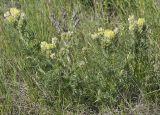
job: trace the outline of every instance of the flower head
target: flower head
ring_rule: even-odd
[[[17,18],[21,17],[20,18],[24,16],[21,16],[20,10],[19,10],[16,8],[10,8],[10,10],[5,13],[4,14],[5,20],[9,22],[10,23],[15,23],[13,22],[20,20]]]
[[[145,22],[145,19],[143,18],[139,18],[137,22],[137,24],[140,29],[144,26]]]
[[[99,35],[103,35],[104,31],[105,30],[101,27],[99,28],[98,29],[98,33]]]
[[[40,45],[41,49],[42,50],[44,51],[46,48],[47,42],[43,41],[43,43],[42,41]]]
[[[134,15],[130,15],[128,19],[129,25],[129,30],[131,31],[135,30],[136,26],[136,21]]]
[[[106,47],[111,43],[111,39],[102,39],[101,42],[101,46],[105,48]]]
[[[128,19],[129,23],[131,23],[135,21],[135,19],[134,15],[130,15]]]
[[[91,38],[93,39],[97,39],[99,36],[99,34],[95,33],[93,34],[91,34]]]
[[[19,16],[20,16],[20,10],[19,10],[16,8],[10,8],[10,12],[11,16],[15,17],[15,18]]]
[[[114,31],[108,29],[104,31],[104,37],[107,38],[111,39],[115,37],[115,35]]]
[[[64,32],[61,34],[61,38],[65,40],[70,40],[73,34],[73,32],[71,31],[67,31],[69,32]]]
[[[119,30],[117,27],[112,31],[116,34],[118,34]]]
[[[14,17],[10,15],[11,16],[6,17],[6,19],[9,23],[13,23],[15,20],[15,18]]]
[[[104,30],[101,26],[99,29],[98,27],[98,32],[103,32]]]
[[[58,39],[57,37],[53,37],[52,40],[52,44],[56,44]]]
[[[9,16],[10,16],[10,12],[8,10],[5,14],[4,12],[4,16],[5,18]]]
[[[56,45],[54,44],[48,44],[48,43],[44,41],[40,43],[42,44],[40,46],[42,51],[44,51],[52,49],[56,47]]]
[[[54,44],[46,44],[46,49],[48,50],[52,49],[56,47]]]

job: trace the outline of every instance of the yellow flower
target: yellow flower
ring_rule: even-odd
[[[104,37],[111,39],[115,37],[115,35],[114,31],[108,29],[104,31]]]
[[[11,16],[6,17],[6,19],[9,23],[13,23],[15,20],[15,18],[14,17],[10,15]]]
[[[99,28],[98,29],[98,33],[96,34],[100,35],[103,35],[104,31],[105,30],[101,27]]]
[[[5,18],[9,16],[10,16],[10,12],[8,10],[5,14],[4,12],[4,16]]]
[[[99,29],[98,27],[98,32],[103,32],[104,30],[101,26]]]
[[[144,18],[139,18],[137,22],[137,24],[140,29],[144,26],[145,20]]]
[[[128,19],[129,23],[129,30],[131,31],[135,30],[136,26],[136,23],[134,15],[130,15]]]
[[[10,8],[10,13],[13,17],[17,17],[20,16],[20,10],[19,10],[16,8]]]
[[[116,34],[118,34],[119,30],[117,27],[112,31]]]
[[[18,22],[18,19],[17,18],[21,15],[20,10],[19,10],[16,8],[10,8],[10,10],[5,13],[4,12],[5,21],[6,19],[9,23],[13,23],[17,20]],[[22,16],[23,16],[23,15],[22,14]]]
[[[97,39],[99,36],[99,34],[95,33],[93,34],[91,34],[91,38],[93,39]]]
[[[42,51],[44,51],[52,49],[56,47],[56,45],[54,44],[48,44],[48,43],[44,41],[40,43],[42,44],[40,46]]]
[[[56,47],[54,44],[46,44],[46,49],[48,50],[52,49]]]
[[[135,20],[134,15],[130,15],[128,19],[129,23],[133,23]]]
[[[58,40],[58,38],[57,37],[53,37],[52,40],[52,44],[56,44]]]
[[[42,51],[46,50],[46,48],[47,42],[46,43],[45,41],[41,42],[41,46],[40,44],[41,50],[44,50]]]
[[[67,31],[69,32],[64,32],[61,34],[61,38],[64,40],[70,40],[73,34],[73,32],[71,31]]]

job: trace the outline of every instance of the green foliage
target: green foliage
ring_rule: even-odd
[[[159,19],[160,13],[152,0],[122,0],[104,0],[103,2],[88,0],[78,0],[73,2],[67,2],[64,0],[48,0],[30,1],[20,0],[14,1],[12,0],[7,2],[3,0],[0,4],[0,24],[0,50],[1,54],[0,61],[0,113],[15,114],[19,111],[19,114],[25,114],[31,112],[28,114],[69,114],[66,112],[70,112],[76,114],[84,113],[88,114],[106,112],[110,109],[118,109],[126,114],[125,108],[133,109],[136,104],[143,103],[160,103],[160,73],[159,68],[160,68],[159,31],[160,21]],[[16,21],[11,24],[7,23],[3,14],[12,7],[17,7],[17,4],[20,4],[19,10],[25,13],[25,18],[18,17]],[[128,16],[133,14],[136,18],[145,18],[145,24],[140,28],[136,25],[133,31],[129,30]],[[105,32],[94,40],[91,35],[96,32],[99,27],[103,27],[108,35],[108,29],[111,30],[118,28],[118,32],[116,34],[109,30],[110,35],[105,37]],[[107,45],[102,48],[103,40],[107,40]],[[49,43],[42,49],[42,42]],[[46,46],[51,43],[57,46],[55,47]],[[35,108],[33,112],[32,108]]]

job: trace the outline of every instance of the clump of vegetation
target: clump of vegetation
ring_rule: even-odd
[[[91,0],[79,0],[67,2],[64,0],[58,0],[23,1],[19,0],[6,2],[2,0],[0,11],[1,15],[0,35],[1,56],[0,65],[0,113],[3,114],[96,114],[100,113],[105,114],[109,113],[114,114],[144,114],[148,113],[157,115],[160,101],[160,70],[160,58],[159,19],[160,13],[154,1],[150,0],[146,1],[132,0],[124,1],[114,0],[104,0],[103,2]],[[154,107],[158,109],[153,110]]]

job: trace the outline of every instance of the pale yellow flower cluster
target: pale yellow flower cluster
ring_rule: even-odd
[[[98,28],[98,32],[96,32],[92,34],[91,35],[92,39],[96,39],[100,37],[111,39],[115,37],[115,36],[118,32],[118,31],[117,27],[114,31],[109,29]]]
[[[104,31],[104,37],[110,39],[114,38],[115,36],[115,35],[114,31],[108,29]]]
[[[99,35],[103,35],[105,30],[101,27],[99,28],[98,29],[98,33]]]
[[[13,17],[17,17],[20,16],[20,10],[19,10],[16,8],[10,8],[10,13]]]
[[[138,28],[141,29],[142,29],[145,23],[145,19],[143,18],[139,18],[137,22]]]
[[[93,33],[92,35],[91,33],[91,38],[94,39],[95,39],[99,38],[99,34],[97,33]]]
[[[21,14],[20,10],[19,10],[16,8],[10,8],[10,10],[5,13],[4,14],[5,19],[10,23],[12,23],[16,21]]]
[[[61,33],[61,39],[66,40],[70,40],[73,34],[73,32],[71,31],[67,31],[69,32],[65,32]]]
[[[92,34],[91,35],[92,40],[93,39],[97,39],[104,35],[104,30],[101,26],[99,29],[98,27],[98,32],[96,32]]]
[[[52,40],[52,44],[57,44],[58,38],[57,37],[53,37]]]
[[[98,28],[98,32],[96,32],[93,34],[91,34],[91,38],[94,39],[100,38],[102,46],[107,46],[110,42],[111,44],[112,39],[114,39],[115,38],[117,33],[118,33],[118,28],[116,28],[113,30],[108,29]]]
[[[45,51],[50,50],[56,47],[56,45],[54,44],[50,44],[45,41],[41,42],[41,45],[40,46],[42,51]]]
[[[129,30],[131,31],[135,30],[136,26],[136,23],[134,15],[130,15],[132,16],[129,16],[128,20],[129,22]]]
[[[52,43],[48,43],[45,41],[41,42],[40,46],[41,48],[41,50],[44,54],[45,52],[45,55],[49,58],[54,59],[56,55],[55,52],[54,52],[51,50],[57,47],[57,44],[58,38],[54,37],[52,39]]]
[[[61,36],[59,40],[57,37],[53,37],[51,43],[47,43],[46,41],[41,42],[40,47],[41,47],[41,51],[44,53],[45,53],[46,56],[52,58],[50,59],[54,59],[56,56],[57,55],[55,51],[58,50],[59,50],[58,54],[60,54],[64,52],[68,47],[68,46],[72,45],[70,43],[70,41],[73,37],[73,32],[71,31],[67,31],[69,32],[65,32],[61,33]],[[56,49],[54,49],[54,48],[58,47],[56,46],[60,46]],[[63,48],[64,50],[64,51],[62,50]],[[61,45],[58,45],[59,44]],[[55,50],[52,50],[53,49]]]
[[[128,20],[129,22],[129,29],[130,31],[134,31],[136,28],[140,31],[142,31],[143,28],[145,24],[145,19],[144,18],[140,18],[137,20],[136,21],[134,15],[130,15],[132,16],[129,16]]]

